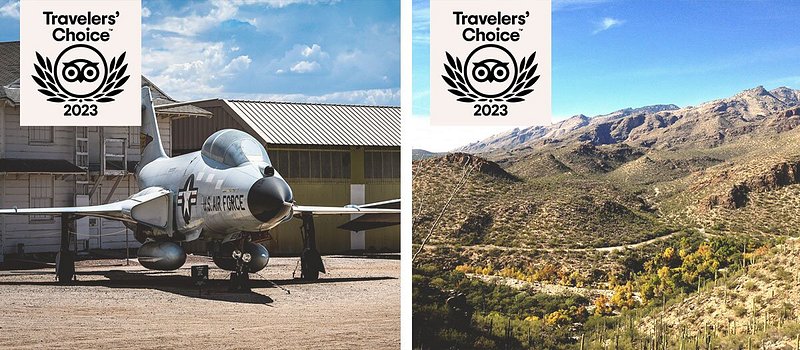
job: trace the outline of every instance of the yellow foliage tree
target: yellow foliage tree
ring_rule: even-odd
[[[623,285],[615,287],[615,292],[611,299],[611,303],[618,309],[632,309],[636,304],[634,297],[633,290],[633,286],[630,281]]]
[[[611,315],[613,310],[611,306],[610,299],[604,295],[599,295],[594,301],[595,310],[594,313],[599,316]]]
[[[568,312],[564,310],[558,310],[545,316],[545,321],[548,325],[555,326],[567,325],[572,322],[568,315]]]

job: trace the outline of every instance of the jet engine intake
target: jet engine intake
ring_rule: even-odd
[[[265,268],[269,260],[269,252],[263,245],[250,242],[245,242],[241,251],[242,254],[249,254],[249,259],[242,259],[246,267],[248,272],[255,273]],[[239,249],[239,242],[229,242],[222,245],[217,253],[213,257],[214,263],[220,268],[231,271],[236,271],[237,262],[233,255],[234,251]]]
[[[138,251],[138,259],[141,265],[149,269],[156,270],[175,270],[181,267],[186,262],[186,254],[181,246],[172,242],[162,241],[164,242],[148,242],[142,245]]]

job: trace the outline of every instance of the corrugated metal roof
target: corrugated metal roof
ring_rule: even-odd
[[[20,45],[19,41],[14,41],[12,42],[0,42],[0,86],[5,86],[20,78],[20,67],[19,63],[20,55]]]
[[[253,129],[267,143],[276,144],[324,145],[381,146],[400,147],[401,114],[400,107],[352,105],[319,104],[231,100],[225,100],[225,102],[235,114]]]

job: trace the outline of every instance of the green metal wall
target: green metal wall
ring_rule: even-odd
[[[302,181],[287,179],[287,181],[292,188],[295,200],[298,204],[307,205],[341,206],[350,202],[350,182],[320,182]],[[315,225],[317,233],[317,246],[321,253],[340,253],[350,249],[350,232],[336,228],[349,220],[348,216],[334,215],[336,216],[315,216]],[[298,255],[302,250],[302,241],[300,235],[301,219],[294,219],[277,227],[270,232],[273,239],[267,245],[268,249],[275,255]]]
[[[350,184],[365,184],[365,199],[367,203],[399,198],[400,194],[400,179],[364,179],[364,147],[349,147],[350,154],[351,174],[350,179],[302,179],[286,177],[287,181],[293,190],[295,201],[301,205],[342,206],[351,203]],[[350,216],[341,215],[315,217],[315,225],[317,232],[317,246],[321,253],[326,254],[342,253],[350,251],[350,231],[340,230],[338,226],[350,220]],[[272,240],[266,244],[271,253],[277,255],[290,255],[295,256],[302,251],[302,240],[300,234],[301,220],[295,219],[283,224],[271,231]],[[365,246],[367,251],[400,252],[400,226],[392,227],[366,231]],[[320,147],[286,146],[269,145],[268,150],[316,150]]]
[[[368,251],[395,252],[400,252],[400,225],[366,231],[365,242],[365,246]],[[400,198],[400,179],[396,180],[367,181],[366,188],[366,202],[369,203],[382,201],[392,199]],[[403,203],[403,205],[409,205],[409,203]]]

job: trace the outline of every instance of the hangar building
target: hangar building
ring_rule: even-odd
[[[304,205],[322,205],[337,206],[368,203],[400,198],[400,107],[248,101],[216,99],[193,104],[213,113],[213,118],[185,118],[172,120],[172,144],[175,155],[199,150],[208,136],[221,129],[230,128],[242,130],[254,136],[265,145],[275,168],[287,181],[293,189],[296,203]],[[341,230],[336,227],[348,221],[350,217],[336,216],[316,217],[317,241],[320,253],[338,253],[361,250],[391,252],[400,252],[400,226],[355,232]],[[296,254],[302,251],[302,241],[299,235],[301,220],[294,220],[273,230],[267,246],[271,252],[279,254]]]

